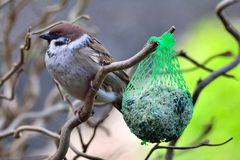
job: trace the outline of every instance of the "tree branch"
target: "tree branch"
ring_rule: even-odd
[[[156,149],[167,149],[182,150],[186,150],[198,148],[205,146],[211,147],[220,146],[221,146],[231,141],[232,139],[233,141],[233,138],[229,138],[229,139],[221,143],[214,144],[210,144],[209,141],[210,140],[206,140],[201,143],[197,145],[184,147],[168,146],[157,146]]]
[[[206,140],[201,143],[197,145],[190,146],[184,147],[179,147],[173,146],[175,145],[172,141],[171,145],[172,143],[174,145],[165,146],[159,146],[159,143],[154,146],[150,151],[146,158],[145,159],[145,160],[149,160],[148,159],[153,152],[154,151],[158,149],[168,149],[168,151],[177,150],[189,150],[198,148],[206,146],[208,147],[212,147],[221,146],[226,144],[232,140],[233,140],[233,138],[229,138],[229,139],[221,143],[211,144],[210,145],[209,140]],[[173,158],[173,154],[172,152],[168,154],[166,154],[166,160],[171,160]]]
[[[70,144],[70,147],[72,150],[76,155],[73,159],[77,158],[78,157],[82,157],[92,160],[104,160],[104,159],[94,156],[89,155],[85,153],[79,152],[77,148]]]
[[[15,90],[17,81],[20,74],[22,73],[23,69],[19,69],[21,70],[18,70],[15,77],[14,78],[12,82],[11,92],[10,96],[0,95],[0,99],[4,99],[10,101],[14,99],[15,95]]]
[[[64,159],[65,156],[69,147],[70,141],[70,137],[71,133],[74,128],[82,123],[77,116],[74,116],[66,122],[62,128],[61,132],[60,141],[58,148],[55,154],[48,159],[53,160],[59,160]]]
[[[59,140],[60,137],[61,136],[56,133],[50,131],[44,128],[40,127],[32,126],[28,125],[24,125],[22,126],[21,126],[14,130],[3,133],[0,133],[0,139],[1,139],[5,138],[9,136],[14,136],[12,137],[18,138],[20,137],[20,133],[25,131],[29,131],[38,132],[53,138]]]
[[[216,12],[219,18],[222,22],[226,30],[235,38],[238,43],[240,42],[240,33],[238,31],[225,16],[223,13],[223,10],[232,5],[236,3],[240,2],[239,0],[223,0],[217,5],[216,10]]]
[[[232,52],[228,51],[225,52],[216,54],[209,57],[205,60],[203,60],[205,61],[201,63],[201,65],[205,65],[208,64],[208,63],[216,58],[221,57],[232,57],[233,56]],[[188,72],[193,71],[199,68],[198,66],[195,66],[191,68],[182,69],[182,72]]]
[[[199,96],[203,89],[214,80],[220,76],[224,74],[237,66],[240,62],[240,36],[239,32],[235,29],[223,14],[223,10],[227,8],[229,6],[234,4],[238,2],[240,2],[239,0],[222,0],[217,6],[216,10],[217,14],[224,25],[227,31],[237,40],[239,48],[239,52],[237,56],[235,57],[234,61],[229,64],[224,66],[218,70],[215,71],[199,83],[195,89],[193,93],[193,104],[195,104],[196,103]]]
[[[20,57],[18,62],[16,63],[18,64],[14,64],[10,70],[0,79],[0,88],[10,77],[11,79],[12,75],[16,73],[21,67],[24,63],[24,58],[25,52],[29,50],[31,46],[31,38],[30,29],[31,29],[30,27],[25,37],[25,44],[20,46]]]
[[[10,131],[14,129],[22,123],[27,120],[31,120],[35,119],[44,118],[52,115],[65,110],[66,112],[68,109],[68,107],[62,104],[60,104],[56,105],[56,106],[49,109],[44,110],[39,112],[28,112],[21,115],[14,119],[14,121],[4,130],[0,132],[1,135],[2,133]]]
[[[211,73],[215,71],[214,70],[209,68],[204,65],[201,64],[187,54],[185,51],[182,50],[178,52],[177,55],[177,56],[181,56],[181,57],[185,58],[191,62],[199,68],[203,68],[202,69]],[[229,74],[225,73],[221,75],[224,76],[228,78],[232,78],[235,79],[237,78],[233,75],[229,75],[231,74]]]
[[[107,116],[105,117],[99,121],[97,123],[95,127],[94,128],[93,133],[87,144],[86,143],[83,147],[83,152],[86,153],[89,146],[93,140],[95,136],[99,125],[104,122],[104,120],[109,116]]]

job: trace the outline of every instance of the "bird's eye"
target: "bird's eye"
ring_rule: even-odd
[[[56,41],[55,44],[55,46],[60,46],[66,44],[64,41]]]

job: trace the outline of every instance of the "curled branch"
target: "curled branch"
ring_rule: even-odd
[[[14,130],[3,133],[0,133],[0,139],[7,138],[5,137],[12,136],[16,138],[19,138],[21,133],[21,132],[28,131],[32,131],[41,133],[55,139],[59,140],[60,136],[56,133],[50,131],[44,128],[40,127],[26,125],[22,125],[24,126],[21,126]]]
[[[31,112],[25,113],[21,115],[14,119],[14,121],[4,130],[0,132],[0,134],[5,133],[3,132],[8,132],[15,129],[18,126],[22,123],[27,120],[34,120],[42,118],[45,118],[50,116],[59,112],[66,111],[68,110],[68,107],[62,104],[60,104],[56,105],[56,106],[49,109],[44,110],[39,112]]]
[[[203,62],[199,65],[206,65],[207,64],[211,61],[219,57],[232,57],[233,56],[232,52],[228,51],[225,52],[216,54],[209,57]],[[200,67],[196,66],[191,68],[182,69],[182,72],[188,72],[193,71],[199,68]]]
[[[196,103],[199,96],[203,89],[214,80],[220,76],[224,74],[237,66],[240,62],[240,36],[239,32],[235,29],[227,19],[222,12],[225,9],[229,6],[234,4],[238,2],[240,2],[239,0],[223,0],[217,5],[216,10],[218,16],[222,22],[228,32],[237,40],[239,48],[239,52],[238,54],[232,62],[215,71],[199,83],[198,84],[193,93],[193,104],[195,104]]]
[[[10,96],[0,95],[0,99],[10,100],[8,101],[10,101],[14,99],[15,95],[15,90],[17,81],[20,74],[22,73],[23,69],[21,69],[17,71],[16,75],[13,80],[12,83],[11,92]]]
[[[177,55],[185,58],[198,67],[203,69],[204,70],[205,70],[211,73],[215,71],[214,70],[209,68],[204,65],[201,64],[187,54],[185,51],[182,50],[178,52]],[[229,74],[225,73],[221,75],[224,76],[228,78],[232,78],[235,79],[237,78],[233,75],[229,75],[231,74]]]
[[[60,142],[59,141],[59,146],[55,154],[51,157],[50,156],[50,160],[57,160],[64,159],[65,156],[69,147],[70,141],[70,137],[71,133],[74,128],[82,123],[77,116],[74,116],[66,122],[63,127],[61,131]]]
[[[31,46],[31,35],[30,31],[31,29],[30,27],[25,37],[25,44],[20,46],[20,57],[18,62],[12,66],[12,67],[0,80],[0,87],[10,78],[19,70],[24,63],[24,60],[25,52],[29,50]]]
[[[75,157],[82,157],[92,160],[104,160],[104,159],[94,156],[89,155],[85,153],[79,152],[77,148],[71,144],[70,143],[70,147],[72,150],[77,156]]]
[[[42,134],[54,139],[58,141],[60,140],[60,135],[44,128],[40,127],[33,126],[27,125],[23,125],[14,130],[7,132],[3,133],[5,134],[0,133],[0,140],[7,137],[12,136],[15,138],[19,138],[21,137],[21,133],[24,132],[28,131],[41,133]],[[102,160],[104,159],[100,158],[86,154],[86,153],[79,152],[72,144],[70,144],[70,148],[78,155],[84,157],[88,159],[95,160]],[[46,158],[45,156],[44,160]]]
[[[159,143],[154,146],[150,151],[146,158],[144,159],[147,160],[153,152],[154,151],[158,149],[164,149],[179,150],[189,150],[198,148],[206,146],[209,147],[214,147],[221,146],[226,144],[232,140],[233,140],[233,138],[229,138],[229,139],[221,143],[211,144],[210,145],[209,140],[206,140],[201,143],[197,145],[190,146],[184,147],[177,147],[173,145],[167,146],[159,146]]]
[[[83,152],[86,153],[89,146],[93,140],[96,134],[98,127],[108,116],[105,117],[99,121],[97,123],[95,127],[94,128],[93,133],[90,139],[87,144],[84,144],[83,147]]]
[[[240,42],[240,33],[238,31],[225,16],[223,13],[223,10],[232,5],[238,2],[240,2],[239,0],[224,0],[222,1],[218,4],[216,8],[216,12],[219,18],[222,22],[227,31],[235,38],[238,43]]]

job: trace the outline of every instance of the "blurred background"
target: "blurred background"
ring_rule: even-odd
[[[117,1],[103,0],[99,1],[95,0],[80,0],[78,1],[70,0],[63,3],[65,5],[55,13],[45,18],[50,20],[32,29],[35,30],[46,26],[52,22],[60,20],[71,20],[78,15],[83,13],[88,15],[92,18],[88,21],[81,21],[80,25],[82,25],[94,34],[104,45],[110,52],[116,60],[123,60],[137,53],[144,45],[150,36],[155,35],[159,35],[168,30],[173,24],[176,28],[175,37],[177,41],[176,50],[184,50],[192,57],[201,63],[209,57],[218,53],[231,52],[234,56],[220,57],[215,59],[208,63],[209,68],[216,69],[232,61],[238,50],[238,46],[234,39],[227,33],[217,17],[215,13],[215,7],[221,1],[217,0],[186,1],[172,0],[165,1],[147,0],[130,1],[126,0]],[[198,157],[198,159],[217,159],[221,160],[228,159],[240,159],[240,128],[239,124],[240,106],[240,84],[239,80],[234,80],[221,76],[209,85],[202,93],[194,109],[193,117],[188,127],[187,127],[177,145],[182,146],[192,145],[193,141],[198,143],[205,139],[209,139],[213,143],[217,143],[222,142],[231,137],[235,138],[229,143],[219,147],[205,147],[193,150],[185,151],[177,151],[174,159],[179,160],[192,159]],[[44,54],[47,48],[47,44],[39,41],[38,37],[33,36],[34,43],[39,43],[26,57],[26,62],[23,73],[18,80],[16,91],[17,95],[14,101],[0,100],[1,107],[1,130],[5,130],[15,117],[19,116],[27,102],[31,104],[26,111],[41,111],[47,103],[46,102],[53,90],[54,84],[51,78],[45,69],[43,61]],[[108,129],[107,133],[104,129],[99,129],[95,138],[88,151],[89,154],[96,155],[108,159],[144,159],[153,144],[144,145],[140,145],[141,141],[132,134],[126,125],[119,111],[113,110],[102,126]],[[0,20],[1,24],[0,33],[0,53],[1,75],[10,69],[5,64],[4,51],[6,28],[10,18],[11,9],[16,8],[21,4],[21,9],[16,16],[17,17],[9,34],[9,42],[13,43],[17,46],[24,43],[24,38],[20,38],[16,41],[20,34],[27,29],[33,21],[37,21],[44,14],[45,10],[53,5],[62,2],[55,0],[28,0],[23,3],[21,0],[15,0],[14,3],[9,3],[0,8]],[[31,139],[23,153],[27,155],[42,155],[54,153],[55,149],[54,143],[44,136],[38,136]],[[185,79],[191,92],[194,90],[198,80],[206,77],[209,73],[200,69],[189,72],[184,72]],[[67,112],[55,115],[48,119],[45,127],[53,131],[57,131],[67,119]],[[236,28],[240,29],[240,14],[239,16],[240,2],[226,10],[229,18]],[[92,134],[92,128],[87,125],[83,125],[83,137],[87,139]],[[14,143],[19,140],[10,139],[0,142],[1,155],[4,155],[5,144]],[[194,67],[191,63],[179,57],[182,70]],[[151,159],[163,159],[166,150],[160,150],[155,152]],[[17,47],[12,48],[12,62],[18,59],[19,52]],[[229,73],[240,79],[240,69],[237,67]],[[74,132],[72,136],[73,143],[79,147],[78,135]],[[6,125],[6,108],[9,108],[12,117]],[[9,87],[1,87],[1,92],[5,94],[9,94]],[[72,157],[72,152],[70,151],[67,156]],[[35,70],[36,65],[41,69]],[[56,103],[61,101],[59,96]],[[32,91],[28,92],[30,86]],[[5,2],[0,0],[0,4]],[[55,88],[56,97],[58,95]],[[28,95],[36,95],[33,97]],[[16,146],[15,150],[19,150]]]

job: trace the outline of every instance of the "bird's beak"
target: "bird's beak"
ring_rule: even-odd
[[[45,32],[43,33],[39,36],[40,38],[48,41],[49,44],[53,39],[57,39],[61,36],[57,34],[53,34],[48,32]]]
[[[54,40],[54,37],[50,36],[52,35],[48,33],[50,32],[45,32],[43,33],[39,36],[42,40],[43,39],[46,40],[50,43],[53,38]]]

